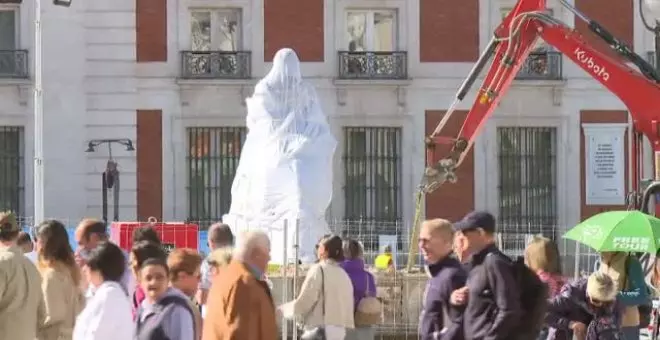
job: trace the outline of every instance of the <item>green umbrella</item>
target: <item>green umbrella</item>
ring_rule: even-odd
[[[590,247],[600,252],[606,251],[629,252],[642,252],[654,254],[660,247],[660,219],[632,209],[632,211],[614,211],[604,212],[593,216],[582,222],[567,232],[563,237],[574,240]]]

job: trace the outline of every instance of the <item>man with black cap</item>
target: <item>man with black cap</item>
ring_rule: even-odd
[[[455,305],[466,305],[463,321],[466,340],[500,340],[513,339],[521,317],[520,295],[511,260],[498,249],[495,244],[495,220],[491,213],[476,211],[468,214],[461,221],[454,223],[456,252],[460,254],[470,254],[467,264],[469,272],[466,286],[453,292],[451,298],[451,303]]]

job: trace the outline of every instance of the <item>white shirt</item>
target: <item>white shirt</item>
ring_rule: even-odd
[[[199,285],[199,289],[205,290],[209,290],[211,286],[212,282],[212,278],[211,267],[209,263],[209,258],[207,257],[202,263],[200,268],[200,272],[201,278]]]
[[[208,262],[208,257],[202,262],[200,270],[201,279],[199,285],[199,289],[207,291],[210,289],[212,281],[210,266]],[[201,314],[202,318],[206,318],[206,303],[201,308]]]
[[[73,340],[115,340],[132,339],[134,335],[134,323],[132,317],[132,307],[129,299],[121,285],[115,282],[105,282],[94,291],[94,295],[89,298],[86,306],[76,319],[73,335]]]
[[[33,251],[31,252],[23,254],[31,261],[36,264],[38,259],[38,255],[36,251]]]

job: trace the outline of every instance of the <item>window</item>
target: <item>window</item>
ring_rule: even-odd
[[[0,50],[15,50],[18,45],[18,32],[17,28],[18,20],[17,10],[13,7],[3,7],[0,4]]]
[[[241,34],[241,13],[240,9],[195,9],[191,11],[191,49],[194,51],[221,51],[232,52],[237,51],[241,48],[240,44]]]
[[[347,47],[349,52],[363,52],[367,51],[374,52],[387,52],[397,50],[397,14],[395,10],[348,10],[346,18],[346,23],[347,27],[346,34]]]
[[[240,153],[246,136],[247,130],[243,127],[196,127],[187,129],[188,145],[187,157],[188,177],[188,212],[189,220],[198,221],[203,226],[218,220],[229,211],[231,200],[231,188],[240,157]]]
[[[0,3],[0,78],[8,75],[10,76],[14,74],[16,70],[16,56],[15,51],[18,45],[17,32],[17,11],[12,7],[3,7]]]
[[[7,126],[0,126],[0,211],[12,210],[19,215],[25,213],[23,205],[24,201],[24,149],[23,144],[24,140],[23,133],[23,127]]]
[[[366,249],[370,250],[377,246],[377,234],[400,234],[402,230],[397,230],[402,219],[401,198],[401,129],[396,127],[345,127],[344,132],[344,149],[343,156],[345,185],[344,190],[344,215],[349,229],[344,231],[350,236],[360,238],[365,244]],[[359,237],[366,234],[367,239]]]
[[[499,221],[503,231],[515,234],[543,234],[547,237],[554,238],[553,232],[557,223],[557,165],[556,161],[557,141],[557,132],[555,127],[499,127],[497,132],[499,167]]]

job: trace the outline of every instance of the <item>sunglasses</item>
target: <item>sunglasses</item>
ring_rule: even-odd
[[[615,301],[604,301],[592,298],[590,299],[592,303],[592,304],[597,305],[608,305],[613,303]]]

